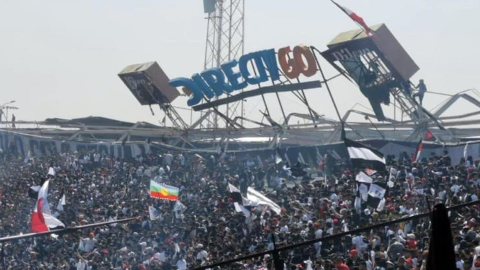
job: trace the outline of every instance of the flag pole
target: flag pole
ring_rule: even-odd
[[[354,19],[352,19],[349,13],[340,5],[333,0],[330,1],[335,4],[342,12],[348,16],[356,23],[358,27],[367,33],[367,37],[369,33],[374,33],[374,31],[367,25],[366,24],[363,20],[361,21],[365,24],[364,26],[360,23]]]
[[[332,0],[330,1],[335,4],[341,11],[342,9],[342,12],[346,14],[348,16],[350,16],[339,4]],[[359,25],[358,22],[357,25]]]

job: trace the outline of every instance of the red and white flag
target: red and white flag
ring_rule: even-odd
[[[418,144],[414,154],[412,158],[412,162],[418,162],[420,158],[421,153],[423,149],[423,139],[424,138],[420,139],[419,144]]]
[[[33,212],[31,218],[31,228],[32,232],[45,232],[50,230],[46,224],[42,211],[43,199],[39,199],[36,204]]]
[[[338,7],[353,20],[359,24],[365,31],[368,36],[372,30],[368,27],[363,18],[359,16],[354,12],[347,8],[339,4],[332,0],[331,1]]]
[[[436,141],[436,139],[432,132],[429,130],[427,130],[427,133],[425,135],[425,140],[428,141]]]
[[[48,204],[47,200],[46,202],[46,197],[48,192],[49,180],[46,180],[39,190],[38,193],[37,203],[36,204],[33,212],[31,218],[31,230],[34,232],[42,232],[49,231],[49,229],[45,221],[45,219],[43,213],[43,208],[44,204]]]
[[[38,192],[38,199],[31,217],[31,230],[34,232],[42,232],[49,231],[49,228],[64,227],[66,226],[63,223],[54,217],[52,215],[47,198],[48,196],[49,180],[46,180]]]

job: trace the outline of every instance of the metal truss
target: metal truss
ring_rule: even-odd
[[[237,58],[244,54],[244,22],[245,0],[216,0],[214,12],[208,14],[208,19],[205,52],[204,69],[219,67],[221,64]],[[222,111],[224,116],[231,119],[237,116],[243,116],[243,100],[220,107],[219,111]],[[219,117],[218,113],[213,113],[208,121],[213,123],[213,128],[219,128]],[[230,124],[224,118],[226,127]],[[202,128],[206,126],[201,123],[200,126]]]

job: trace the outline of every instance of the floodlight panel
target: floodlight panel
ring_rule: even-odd
[[[215,4],[216,0],[205,0],[203,1],[204,3],[204,13],[213,13],[215,10]]]

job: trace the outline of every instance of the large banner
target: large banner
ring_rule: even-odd
[[[75,152],[94,151],[98,153],[104,154],[118,158],[134,158],[138,155],[142,156],[142,155],[150,153],[150,145],[146,143],[124,143],[86,142],[58,140],[47,137],[35,136],[13,132],[0,131],[0,149],[4,150],[15,151],[22,156],[29,154],[35,157],[46,156],[66,152]]]
[[[325,154],[330,153],[335,159],[348,158],[348,154],[344,143],[339,142],[331,144],[312,146],[302,146],[286,147],[278,149],[278,153],[282,159],[290,164],[294,164],[298,162],[311,165],[316,165],[323,160]],[[456,145],[450,144],[446,145],[439,143],[432,143],[424,142],[423,150],[420,156],[421,159],[431,157],[432,155],[439,156],[443,156],[443,151],[447,151],[453,164],[458,164],[461,158],[471,156],[475,160],[480,158],[480,141],[467,143],[463,143]],[[404,153],[410,158],[416,149],[418,142],[403,142],[383,140],[369,140],[361,142],[377,149],[385,155],[393,155],[398,158],[400,154]],[[256,150],[231,151],[241,159],[261,160],[270,159],[274,159],[277,151],[274,149],[260,149]]]

